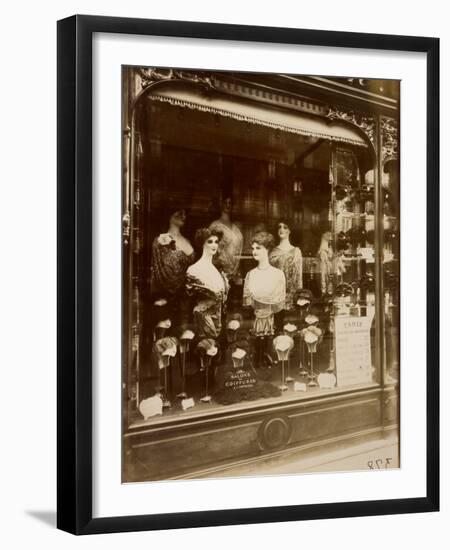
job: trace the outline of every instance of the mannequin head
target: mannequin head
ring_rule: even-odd
[[[232,200],[231,196],[226,196],[222,199],[221,204],[221,214],[229,217],[231,216],[232,208]]]
[[[322,234],[322,243],[330,243],[332,239],[332,235],[330,231],[327,231]]]
[[[323,250],[330,251],[330,246],[332,239],[332,235],[331,231],[325,231],[322,235],[320,245],[318,251],[319,252]]]
[[[183,209],[172,209],[172,211],[169,215],[169,226],[173,226],[179,228],[183,227],[185,223],[186,219],[186,211]]]
[[[220,239],[221,235],[217,232],[209,229],[210,228],[201,228],[196,231],[195,238],[195,244],[198,251],[202,253],[203,256],[209,257],[213,257],[217,253]]]
[[[291,241],[293,238],[294,229],[292,221],[286,218],[281,218],[278,222],[276,226],[276,233],[280,241],[285,240]]]
[[[161,233],[171,232],[180,233],[183,229],[186,223],[187,217],[187,211],[180,204],[176,204],[168,203],[170,204],[160,205],[155,211],[155,215],[158,219],[158,226],[157,230]]]
[[[269,233],[265,232],[259,232],[254,235],[252,242],[252,254],[254,259],[259,263],[267,261],[269,252],[274,248],[275,244],[275,240],[273,236]]]

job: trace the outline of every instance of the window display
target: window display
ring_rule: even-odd
[[[195,418],[226,410],[231,404],[245,408],[253,404],[274,404],[368,387],[398,381],[398,289],[399,285],[398,208],[398,163],[395,155],[381,166],[369,119],[307,97],[287,86],[285,91],[264,92],[270,76],[255,76],[253,86],[235,83],[244,76],[215,72],[213,78],[202,73],[163,73],[146,89],[147,69],[126,68],[127,82],[142,82],[134,107],[131,166],[134,175],[124,189],[132,209],[123,213],[125,221],[131,215],[129,263],[123,280],[129,296],[128,310],[133,336],[126,358],[127,425],[132,426],[150,425],[160,419]],[[390,121],[391,139],[396,125]],[[272,77],[273,87],[282,76]]]

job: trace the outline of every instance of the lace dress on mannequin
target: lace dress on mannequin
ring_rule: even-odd
[[[162,294],[175,295],[181,291],[184,287],[187,268],[194,262],[194,252],[187,254],[182,250],[177,248],[175,240],[168,233],[160,235],[154,239],[152,246],[151,288],[153,294]]]
[[[186,221],[186,209],[168,205],[161,213],[161,220],[167,223],[168,231],[157,236],[152,243],[152,251],[150,281],[150,293],[152,301],[152,306],[164,299],[165,305],[150,313],[152,322],[157,322],[160,316],[169,318],[173,325],[186,322],[189,315],[189,305],[184,293],[186,270],[194,261],[194,251],[190,241],[181,233]]]
[[[286,282],[286,289],[285,308],[283,309],[289,310],[294,307],[294,298],[296,294],[303,286],[303,278],[302,255],[300,249],[297,247],[293,247],[288,250],[285,250],[278,246],[270,252],[269,259],[271,265],[283,271]]]
[[[286,289],[286,281],[284,273],[279,269],[270,265],[263,269],[257,267],[249,271],[245,279],[243,297],[243,306],[252,306],[255,316],[253,330],[254,335],[258,337],[274,335],[274,314],[279,312],[285,307]]]
[[[226,277],[212,265],[200,260],[195,264],[188,268],[186,276],[186,289],[188,294],[193,297],[196,303],[193,309],[194,320],[196,327],[196,335],[200,338],[209,338],[218,339],[221,332],[222,324],[222,309],[227,297],[228,285]]]

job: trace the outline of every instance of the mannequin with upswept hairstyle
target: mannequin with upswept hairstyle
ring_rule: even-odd
[[[228,283],[224,274],[217,269],[213,262],[213,257],[217,254],[219,247],[220,235],[209,228],[201,228],[196,231],[194,239],[197,249],[201,249],[201,256],[195,263],[188,268],[186,276],[186,289],[188,294],[196,300],[193,312],[197,333],[200,338],[211,338],[215,339],[220,336],[222,325],[222,309],[228,293]]]
[[[186,218],[186,210],[180,207],[174,206],[165,210],[163,231],[153,241],[152,246],[151,271],[151,290],[153,295],[169,296],[170,297],[176,295],[184,288],[185,276],[188,266],[194,262],[194,251],[192,246],[188,239],[182,234],[182,230],[185,224]]]
[[[286,291],[285,309],[290,310],[294,308],[294,299],[295,295],[303,286],[303,263],[302,254],[300,248],[291,244],[291,237],[293,230],[293,225],[291,221],[287,219],[280,219],[277,224],[277,231],[279,242],[271,251],[269,255],[269,260],[272,265],[282,270],[286,279]]]
[[[269,253],[275,245],[275,238],[267,232],[259,232],[252,238],[252,254],[258,265],[248,272],[245,279],[243,295],[243,305],[252,307],[255,315],[253,326],[253,333],[256,338],[256,365],[261,365],[264,351],[267,347],[267,337],[274,335],[274,315],[282,310],[285,304],[286,286],[284,273],[279,269],[269,264]]]

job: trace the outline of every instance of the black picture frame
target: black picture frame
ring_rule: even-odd
[[[58,22],[58,78],[57,83],[58,177],[58,313],[58,394],[57,417],[58,423],[57,528],[76,534],[84,534],[182,528],[407,513],[439,511],[439,38],[401,36],[237,25],[76,15]],[[115,517],[93,518],[92,509],[92,347],[92,314],[93,298],[92,275],[92,230],[93,226],[92,173],[92,35],[99,32],[186,38],[197,38],[416,52],[425,52],[427,58],[427,356],[427,497],[385,500],[222,510]]]

